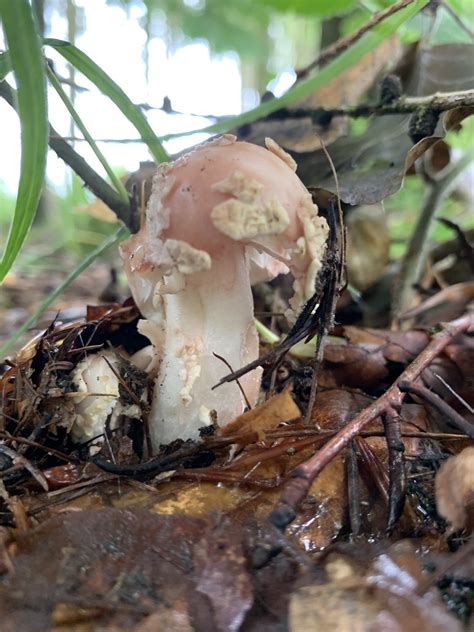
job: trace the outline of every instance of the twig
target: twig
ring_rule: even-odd
[[[361,463],[365,466],[367,473],[371,478],[385,506],[389,507],[389,478],[386,470],[384,466],[377,455],[365,439],[361,437],[357,437],[355,441],[356,443]]]
[[[400,425],[400,417],[391,406],[383,416],[384,425],[388,451],[389,465],[389,502],[387,522],[387,532],[391,534],[403,511],[406,496],[407,484],[404,455],[405,448],[403,443]]]
[[[45,491],[48,491],[49,487],[46,479],[39,469],[34,465],[30,461],[2,443],[0,443],[0,451],[9,457],[12,461],[13,465],[21,469],[26,469]]]
[[[130,214],[130,205],[124,201],[106,181],[93,169],[88,164],[58,133],[50,124],[49,129],[49,145],[64,162],[69,165],[84,182],[89,189],[110,208],[114,211],[118,218],[128,226]],[[6,81],[0,81],[0,96],[14,109],[16,109],[14,91]]]
[[[334,323],[334,317],[336,310],[336,306],[342,287],[343,270],[345,270],[346,254],[346,239],[343,214],[340,198],[340,191],[339,182],[336,169],[333,161],[321,137],[319,137],[321,148],[329,164],[335,182],[338,217],[340,252],[340,256],[337,264],[337,281],[332,284],[332,303],[328,308],[327,317],[323,320],[319,334],[316,343],[315,353],[311,363],[313,372],[311,387],[307,411],[305,417],[305,422],[309,425],[316,398],[318,383],[318,376],[319,368],[323,359],[324,349],[327,336]],[[336,264],[337,250],[337,238],[334,233],[332,239],[328,239],[327,249],[333,249],[333,254]],[[330,211],[330,223],[334,224],[334,204],[332,201]],[[335,233],[334,228],[331,232]]]
[[[354,32],[338,40],[324,49],[316,59],[307,66],[297,72],[298,79],[305,77],[313,70],[319,66],[326,64],[362,37],[368,31],[386,18],[411,4],[414,0],[402,0],[389,7],[374,14],[370,19]]]
[[[459,395],[455,389],[454,390],[443,377],[433,371],[433,374],[445,387],[453,396],[459,402],[471,413],[474,414],[474,407],[469,404],[466,400]]]
[[[421,385],[416,383],[405,381],[399,381],[399,387],[402,392],[416,395],[435,407],[442,415],[446,417],[449,422],[468,436],[474,440],[474,426],[465,419],[446,402],[439,397],[436,393]]]
[[[195,443],[187,444],[170,454],[162,457],[157,457],[143,463],[133,464],[116,464],[109,461],[101,454],[94,456],[91,460],[97,467],[111,474],[148,480],[153,478],[161,473],[176,469],[183,461],[192,457],[197,454],[202,446]]]
[[[467,151],[459,160],[445,170],[441,178],[428,185],[428,189],[422,207],[415,229],[412,235],[406,252],[402,261],[399,275],[394,294],[392,313],[393,317],[397,317],[408,309],[414,292],[413,286],[418,282],[425,259],[427,247],[427,240],[433,219],[440,205],[453,182],[471,162],[474,158],[473,152]]]
[[[351,441],[347,447],[345,464],[346,469],[348,500],[348,509],[350,529],[353,535],[358,535],[361,528],[361,508],[360,489],[357,462],[357,456],[355,442]]]
[[[371,421],[384,414],[391,408],[399,410],[404,399],[404,395],[398,386],[399,382],[415,380],[421,373],[442,351],[456,335],[474,326],[474,314],[470,313],[445,325],[444,329],[434,336],[432,340],[413,362],[409,365],[397,380],[380,398],[367,407],[331,439],[327,443],[322,449],[307,461],[296,468],[291,472],[291,478],[270,516],[270,522],[279,529],[284,530],[293,519],[299,506],[306,496],[313,481],[329,462],[357,435]]]
[[[354,106],[344,106],[332,108],[319,107],[315,108],[298,108],[292,109],[282,108],[268,116],[269,119],[294,118],[310,118],[317,123],[327,125],[333,117],[347,116],[352,118],[367,117],[374,115],[378,116],[400,114],[411,114],[415,112],[430,110],[439,113],[462,107],[474,107],[474,89],[456,92],[440,92],[425,96],[416,96],[412,97],[402,96],[389,103],[361,104]]]
[[[249,411],[253,408],[239,380],[237,378],[236,383],[243,397],[247,407]],[[214,352],[213,351],[213,355],[218,359],[223,362],[228,369],[233,373],[233,369],[229,362],[222,356]]]

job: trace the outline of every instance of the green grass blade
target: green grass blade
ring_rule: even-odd
[[[108,175],[112,183],[125,202],[129,200],[128,194],[123,184],[114,172],[87,129],[68,96],[62,87],[59,81],[52,70],[48,67],[47,71],[48,77],[52,85],[55,89],[68,110],[75,123],[89,144]]]
[[[9,48],[10,63],[18,86],[17,97],[18,109],[21,127],[21,170],[14,216],[0,263],[0,282],[6,276],[24,242],[36,212],[45,176],[48,136],[48,127],[45,70],[40,40],[36,30],[30,6],[27,0],[0,0],[0,15],[6,40]]]
[[[169,161],[169,157],[167,153],[145,117],[138,107],[134,104],[120,87],[91,59],[77,47],[62,40],[54,39],[45,39],[44,43],[53,48],[86,77],[105,95],[109,97],[125,116],[135,127],[155,159],[157,163]]]
[[[5,77],[11,70],[11,63],[9,54],[8,50],[4,52],[0,53],[0,81],[2,81]]]
[[[382,21],[365,34],[346,50],[314,75],[298,82],[282,96],[263,103],[251,110],[236,116],[227,118],[209,126],[191,131],[161,136],[161,141],[199,133],[208,133],[212,134],[225,132],[232,128],[251,123],[295,102],[301,100],[333,79],[356,63],[366,54],[371,52],[387,38],[393,34],[407,21],[417,13],[427,4],[427,0],[414,0],[416,1]]]
[[[88,267],[102,254],[110,247],[118,243],[128,232],[124,226],[122,226],[111,235],[100,245],[85,257],[74,270],[70,272],[57,288],[54,289],[41,303],[31,316],[25,321],[21,325],[0,348],[0,358],[3,358],[9,351],[22,334],[35,324],[38,319],[42,314],[61,293],[67,287],[71,284],[74,279]]]

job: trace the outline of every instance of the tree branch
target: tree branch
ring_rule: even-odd
[[[295,109],[281,108],[267,118],[303,118],[308,117],[319,123],[328,124],[333,117],[348,116],[352,118],[365,117],[376,115],[410,114],[422,110],[430,110],[440,113],[460,107],[474,107],[474,89],[456,92],[439,92],[431,95],[410,97],[403,96],[387,104],[362,104],[355,106],[348,106],[332,108],[301,108]]]
[[[374,14],[370,19],[354,32],[346,36],[341,38],[323,50],[317,58],[306,67],[297,72],[297,78],[300,79],[308,75],[311,71],[320,66],[329,62],[359,39],[368,31],[386,18],[411,4],[415,0],[400,0],[400,1]]]

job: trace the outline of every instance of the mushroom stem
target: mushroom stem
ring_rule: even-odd
[[[245,401],[236,383],[227,384],[216,390],[211,390],[229,370],[213,353],[221,354],[233,368],[238,368],[258,358],[258,338],[253,317],[253,302],[249,281],[249,262],[245,247],[237,247],[232,256],[227,255],[214,260],[211,270],[186,275],[186,288],[173,293],[160,293],[161,317],[154,313],[144,314],[153,322],[160,325],[154,336],[155,352],[161,359],[155,383],[151,415],[154,422],[150,430],[154,449],[182,437],[198,439],[200,428],[212,423],[215,411],[218,424],[222,426],[233,420],[245,408]],[[258,393],[261,370],[255,370],[243,378],[242,387],[251,403],[255,403]],[[151,339],[153,328],[142,323],[140,330]]]

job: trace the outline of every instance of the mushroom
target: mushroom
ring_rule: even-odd
[[[121,366],[121,359],[114,351],[102,350],[95,354],[88,356],[79,362],[71,374],[71,383],[76,392],[74,399],[75,419],[71,429],[71,436],[73,440],[80,443],[92,441],[96,443],[102,441],[108,420],[111,431],[118,427],[120,415],[125,415],[131,418],[140,418],[142,409],[136,404],[128,404],[120,400],[119,377]]]
[[[156,373],[150,421],[150,432],[154,449],[175,439],[198,439],[200,428],[216,419],[222,427],[244,411],[245,400],[237,384],[230,383],[211,390],[230,369],[213,354],[219,354],[235,370],[258,358],[258,339],[254,322],[251,284],[291,271],[294,277],[294,295],[289,304],[295,312],[314,292],[315,279],[321,267],[328,231],[327,222],[320,217],[309,193],[295,173],[296,165],[292,158],[271,139],[266,140],[266,148],[236,140],[231,134],[199,146],[173,162],[160,165],[155,177],[143,227],[121,245],[121,253],[132,294],[144,318],[139,324],[139,331],[150,339],[154,351],[146,350],[148,370]],[[249,402],[254,405],[259,392],[261,369],[254,369],[239,381]],[[136,362],[143,362],[143,352]]]

